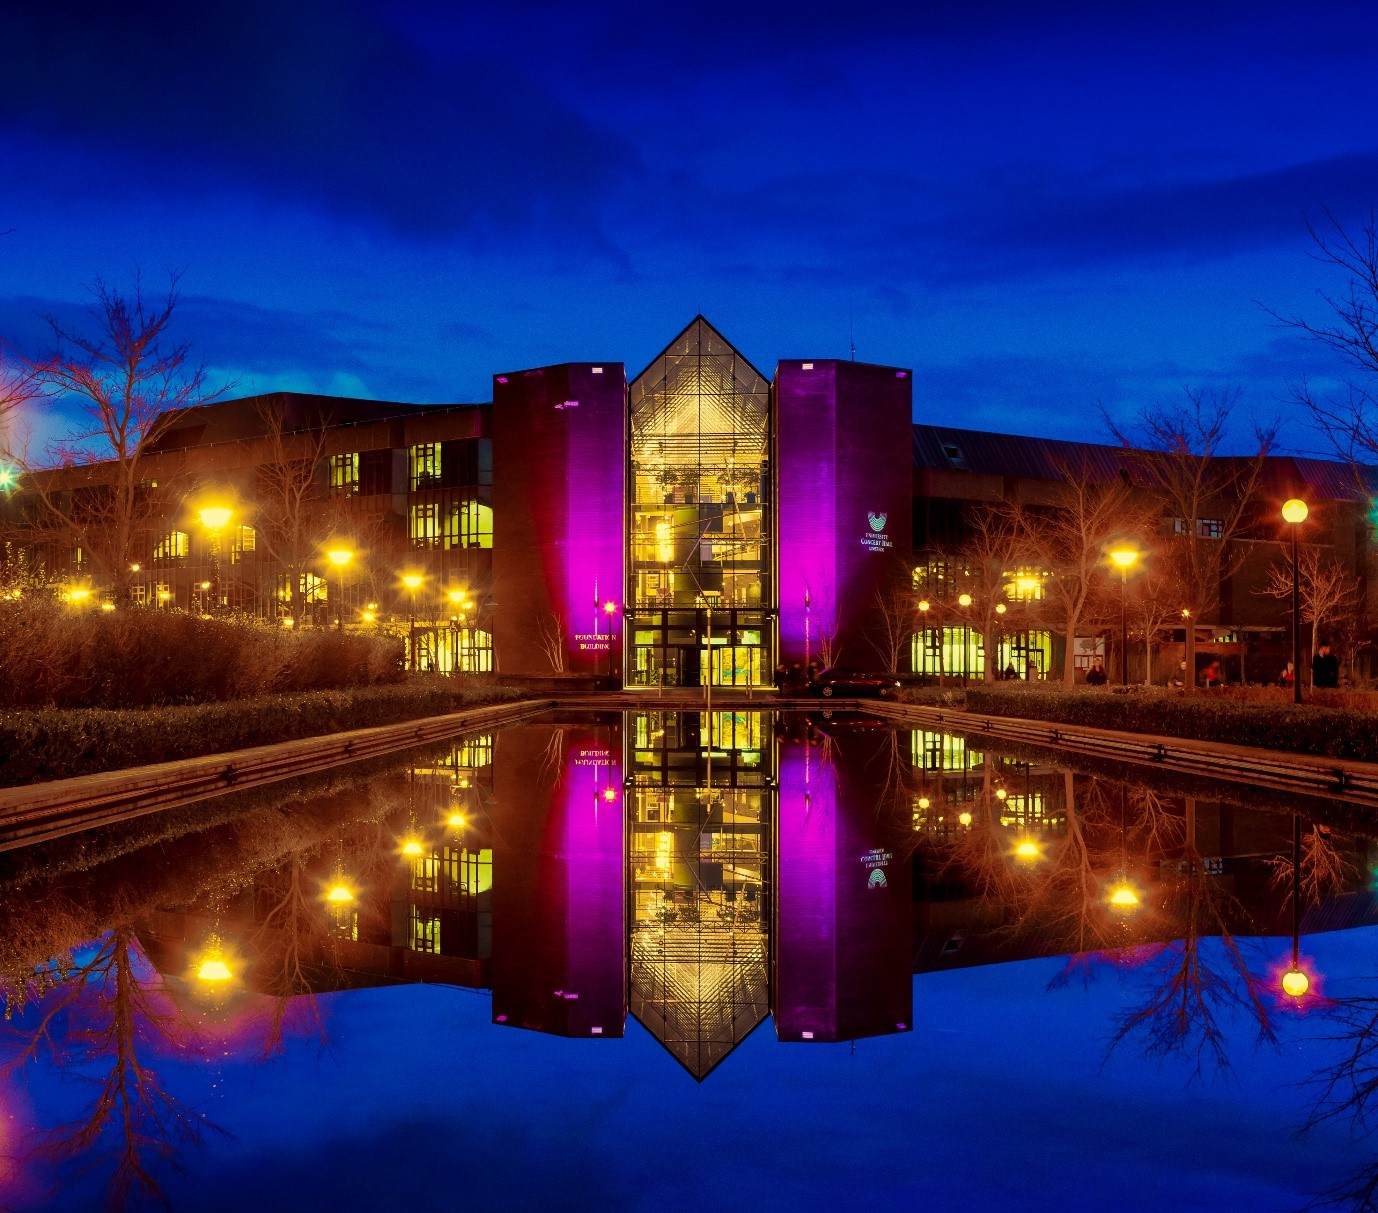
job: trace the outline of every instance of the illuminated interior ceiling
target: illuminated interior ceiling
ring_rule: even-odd
[[[631,952],[630,1011],[696,1079],[702,1080],[769,1014],[767,941],[764,930],[735,928],[701,923],[666,926],[638,926],[633,932]]]
[[[637,466],[696,467],[715,470],[746,465],[759,469],[766,459],[769,387],[765,378],[704,319],[698,316],[630,385],[632,461]]]

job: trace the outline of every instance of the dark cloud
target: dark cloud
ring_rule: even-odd
[[[165,0],[126,5],[59,2],[5,6],[5,70],[0,73],[0,125],[14,133],[66,140],[101,152],[109,175],[103,187],[151,176],[145,183],[163,193],[246,184],[419,236],[464,232],[476,238],[539,224],[615,255],[597,229],[597,200],[637,163],[631,146],[581,117],[520,67],[519,57],[457,52],[442,59],[425,54],[358,0],[216,0],[195,4]]]

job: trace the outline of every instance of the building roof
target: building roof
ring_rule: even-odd
[[[181,410],[169,416],[168,427],[148,449],[149,454],[222,443],[244,441],[264,436],[268,428],[268,418],[281,409],[285,434],[326,427],[357,425],[399,418],[410,418],[477,406],[458,404],[415,404],[288,392],[278,392],[221,401]]]
[[[1143,475],[1136,469],[1134,453],[1130,448],[921,424],[913,425],[913,456],[915,468],[1048,481],[1063,480],[1068,473],[1088,469],[1095,477],[1107,479],[1123,476],[1140,483]],[[1270,456],[1261,476],[1260,490],[1278,496],[1298,494],[1311,500],[1351,500],[1360,495],[1378,493],[1378,467],[1356,467],[1345,462],[1287,455]]]

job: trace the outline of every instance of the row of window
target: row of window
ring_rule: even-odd
[[[406,449],[409,491],[446,487],[488,486],[492,484],[492,465],[491,442],[487,439],[466,439],[415,444]],[[370,496],[391,493],[393,489],[392,450],[344,453],[331,456],[328,462],[328,481],[331,492],[338,496]]]
[[[422,502],[413,504],[409,511],[409,536],[413,546],[423,548],[458,549],[477,548],[491,549],[493,545],[493,518],[491,505],[475,500],[444,502]]]

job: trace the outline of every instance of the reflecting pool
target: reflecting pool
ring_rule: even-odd
[[[679,1200],[767,1210],[832,1199],[848,1207],[1297,1209],[1324,1193],[1355,1209],[1378,1176],[1378,1147],[1355,1121],[1378,1086],[1377,908],[1371,828],[1343,801],[1286,801],[1192,778],[1126,776],[1068,756],[986,749],[979,738],[906,730],[861,714],[733,711],[562,714],[0,856],[0,1209],[170,1206],[180,1209],[660,1208]]]

